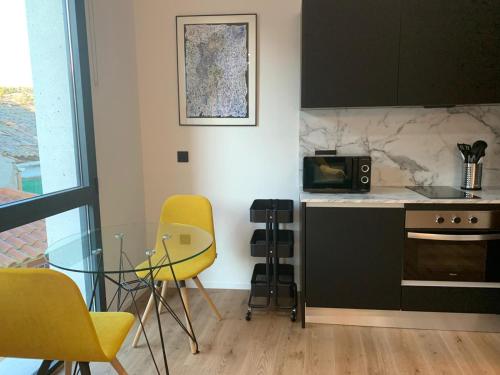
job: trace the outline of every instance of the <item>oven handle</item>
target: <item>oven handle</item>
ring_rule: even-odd
[[[461,235],[449,234],[423,233],[419,232],[408,232],[406,236],[410,239],[430,240],[439,241],[479,241],[496,240],[500,240],[500,233],[482,234],[465,234]]]

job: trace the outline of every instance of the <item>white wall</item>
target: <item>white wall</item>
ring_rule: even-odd
[[[139,118],[139,106],[137,82],[134,20],[132,0],[109,0],[103,1],[87,0],[87,17],[91,66],[94,121],[100,195],[100,202],[102,225],[108,225],[144,221],[144,195]]]
[[[305,110],[301,112],[300,139],[300,156],[311,155],[318,149],[336,149],[340,155],[372,155],[372,186],[442,185],[461,186],[463,160],[457,148],[457,143],[466,143],[471,144],[480,139],[485,140],[489,145],[484,159],[482,180],[483,186],[500,186],[500,171],[498,167],[500,152],[500,105],[484,105],[482,106],[461,106],[450,108],[424,108],[420,107],[402,108],[349,108],[339,109]]]
[[[121,224],[138,223],[143,224],[145,215],[144,206],[144,181],[143,177],[139,119],[139,101],[138,97],[133,6],[132,0],[88,0],[86,9],[91,67],[94,120],[99,186],[101,220],[103,226],[120,226],[123,231]],[[125,238],[128,254],[132,262],[138,263],[144,260],[145,243],[142,232],[134,228],[133,235]],[[103,236],[105,262],[114,262],[119,254],[118,242],[111,236]],[[113,294],[114,286],[107,284],[108,298]],[[126,232],[130,233],[130,226],[126,226]]]
[[[297,208],[298,188],[298,150],[300,59],[300,0],[216,0],[212,1],[196,0],[135,0],[137,61],[145,195],[146,218],[150,221],[158,220],[161,205],[165,198],[175,193],[192,193],[206,195],[213,204],[218,256],[216,264],[200,276],[206,287],[247,288],[255,259],[249,256],[249,241],[254,227],[249,221],[249,208],[254,198],[271,198],[294,199]],[[258,127],[180,127],[178,123],[175,15],[226,14],[233,13],[258,13]],[[185,164],[175,162],[177,150],[189,150],[190,163]]]

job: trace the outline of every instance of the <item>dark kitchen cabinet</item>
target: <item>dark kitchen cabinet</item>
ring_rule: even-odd
[[[402,258],[404,242],[404,208],[336,208],[308,207],[305,211],[305,301],[308,307],[360,308],[373,309],[401,309],[401,284]]]
[[[397,104],[397,81],[400,17],[400,0],[379,0],[375,1],[357,0],[303,0],[302,7],[302,108],[369,106],[388,106]]]
[[[398,105],[440,105],[494,103],[500,102],[500,0],[402,0],[401,13],[401,24]]]
[[[462,104],[500,103],[500,0],[495,0],[302,0],[302,108],[381,106],[442,106]]]

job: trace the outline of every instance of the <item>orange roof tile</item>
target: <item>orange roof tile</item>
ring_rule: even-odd
[[[40,220],[35,222],[11,229],[0,233],[0,268],[26,266],[39,266],[43,264],[42,258],[47,247],[47,241],[45,220]],[[34,195],[20,191],[4,188],[0,188],[0,205],[10,202],[33,197]]]

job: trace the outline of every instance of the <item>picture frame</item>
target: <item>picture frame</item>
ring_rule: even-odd
[[[229,15],[176,16],[177,38],[178,101],[179,115],[179,125],[184,126],[257,126],[257,14],[231,14]]]

